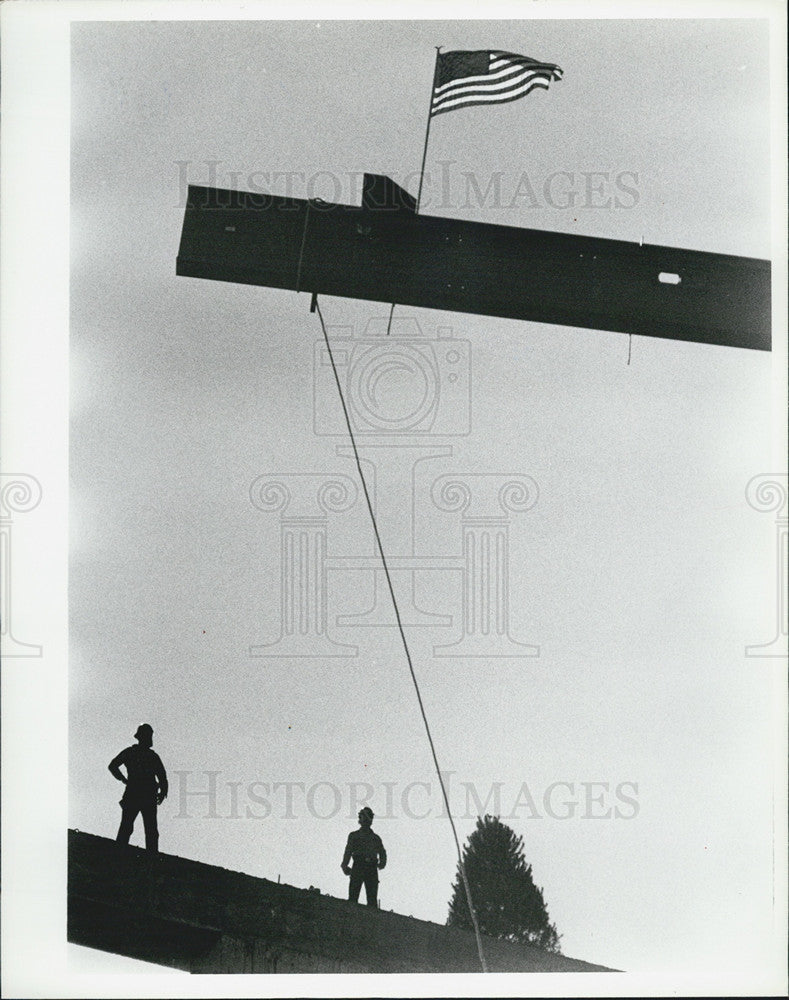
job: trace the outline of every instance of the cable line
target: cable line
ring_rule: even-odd
[[[325,324],[319,304],[317,294],[313,294],[313,302],[319,318],[352,447],[355,460],[371,520],[379,554],[393,605],[396,621],[416,694],[420,710],[453,836],[458,857],[458,861],[476,941],[479,958],[483,972],[489,972],[483,951],[481,937],[456,828],[450,807],[425,709],[400,615],[399,609],[378,528],[373,507],[362,468],[347,407]]]

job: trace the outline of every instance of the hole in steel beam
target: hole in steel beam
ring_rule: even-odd
[[[681,284],[681,278],[679,274],[667,272],[660,272],[657,279],[662,283],[676,285]]]

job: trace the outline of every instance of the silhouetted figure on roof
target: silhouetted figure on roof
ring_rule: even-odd
[[[146,848],[154,853],[158,851],[157,806],[167,797],[168,783],[164,766],[158,754],[152,749],[153,729],[148,723],[138,726],[135,736],[138,742],[120,752],[109,764],[109,769],[115,778],[124,783],[126,787],[120,803],[122,810],[122,818],[116,839],[119,843],[128,844],[137,814],[142,812],[145,834]],[[121,766],[125,767],[126,775],[120,770]]]
[[[378,876],[378,870],[386,867],[387,855],[380,837],[371,830],[374,813],[369,807],[365,807],[358,813],[359,829],[349,834],[341,865],[343,872],[350,876],[349,891],[349,901],[358,902],[361,886],[364,882],[368,907],[377,908]],[[353,866],[349,868],[349,862],[352,858]]]

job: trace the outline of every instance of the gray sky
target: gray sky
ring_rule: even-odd
[[[401,180],[419,168],[436,44],[449,49],[501,48],[560,64],[564,82],[503,107],[467,109],[434,119],[427,162],[426,213],[759,257],[770,256],[767,28],[761,21],[567,21],[518,22],[91,23],[73,26],[72,109],[70,826],[114,837],[120,794],[105,765],[149,720],[173,785],[159,818],[162,850],[337,895],[347,890],[338,864],[353,815],[348,783],[369,782],[375,813],[385,814],[388,782],[395,816],[375,821],[391,856],[380,887],[383,907],[443,923],[455,867],[454,850],[399,639],[393,629],[336,625],[336,616],[360,614],[372,603],[372,575],[349,564],[374,550],[364,507],[327,515],[328,555],[351,561],[328,575],[328,614],[333,641],[358,646],[357,657],[249,658],[249,645],[276,641],[280,620],[279,514],[253,508],[249,485],[262,474],[357,477],[337,438],[315,432],[338,420],[338,403],[313,356],[320,330],[306,295],[175,277],[185,181],[207,183],[212,160],[218,186],[264,186],[263,173],[294,171],[292,194],[352,201],[352,173],[382,172]],[[539,658],[436,657],[432,648],[460,636],[460,574],[436,570],[416,575],[416,603],[454,624],[410,629],[415,665],[463,838],[473,829],[460,782],[472,782],[482,797],[498,782],[506,815],[526,782],[539,814],[521,805],[512,818],[568,955],[633,971],[698,972],[727,962],[733,974],[759,964],[771,911],[770,675],[743,648],[771,637],[773,522],[745,504],[745,484],[770,467],[769,354],[633,337],[630,366],[627,336],[403,308],[395,315],[421,324],[425,356],[435,357],[438,327],[448,327],[469,355],[470,424],[441,397],[447,438],[422,430],[410,443],[452,451],[415,466],[401,439],[388,438],[376,456],[385,547],[406,554],[412,496],[416,555],[460,556],[460,514],[438,510],[430,486],[442,474],[528,475],[539,485],[539,503],[509,519],[510,635],[541,647]],[[385,305],[325,298],[326,323],[351,328],[359,341]],[[269,793],[270,816],[246,818],[251,782],[303,782],[287,818],[283,790]],[[217,771],[217,818],[195,797],[180,818],[178,770],[195,790]],[[400,369],[379,384],[382,402],[405,407],[414,385]],[[608,782],[600,812],[619,805],[622,818],[588,819],[584,785]],[[468,174],[484,189],[499,170],[501,198],[475,202]],[[578,803],[566,820],[547,815],[542,796],[555,782],[554,811]],[[602,194],[589,199],[584,172],[602,172]],[[626,782],[636,803],[628,809],[614,790]],[[401,799],[409,782],[428,782],[411,792],[411,817]],[[235,820],[227,782],[240,782]],[[282,175],[267,189],[286,193]]]

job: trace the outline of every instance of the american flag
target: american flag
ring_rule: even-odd
[[[549,82],[562,80],[562,71],[557,65],[541,62],[513,52],[486,51],[453,51],[439,54],[430,113],[430,117],[467,106],[502,103],[522,98],[537,86],[548,90]]]

